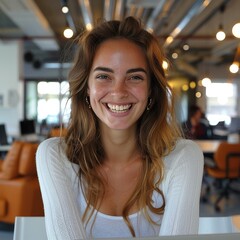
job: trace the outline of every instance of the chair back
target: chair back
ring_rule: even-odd
[[[231,175],[231,172],[234,172],[237,178],[237,173],[239,177],[240,175],[240,143],[234,143],[222,142],[218,147],[214,155],[214,159],[217,165],[220,170],[227,170]]]
[[[10,180],[18,176],[19,174],[18,170],[19,166],[19,162],[21,151],[23,146],[23,142],[18,141],[14,141],[12,145],[5,158],[2,165],[0,175],[0,179]]]
[[[62,137],[66,136],[67,132],[67,130],[68,129],[64,128],[58,127],[60,128],[53,128],[50,130],[49,137]]]
[[[35,157],[38,145],[38,143],[26,143],[28,142],[24,143],[20,156],[19,165],[19,174],[23,176],[31,175],[32,176],[37,176],[36,165]]]

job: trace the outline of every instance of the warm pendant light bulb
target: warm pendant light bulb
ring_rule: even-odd
[[[63,6],[62,8],[62,12],[65,14],[69,12],[69,8],[67,6]]]
[[[71,38],[73,35],[73,30],[69,28],[66,28],[63,33],[65,38]]]
[[[224,31],[220,30],[219,30],[216,35],[216,39],[219,41],[223,41],[225,39],[226,35]]]
[[[216,35],[216,39],[219,41],[223,41],[225,39],[226,35],[224,31],[223,30],[223,25],[221,24],[220,23],[219,30]]]
[[[239,64],[236,62],[235,62],[232,64],[231,65],[229,68],[230,72],[235,74],[236,73],[239,71]]]
[[[240,38],[240,23],[236,23],[233,27],[232,30],[233,35],[237,38]]]
[[[164,70],[167,70],[169,66],[168,62],[165,60],[162,62],[162,66]]]
[[[210,79],[207,77],[206,77],[202,79],[202,86],[206,87],[211,84],[211,79]]]

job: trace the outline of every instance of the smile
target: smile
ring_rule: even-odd
[[[106,104],[109,110],[110,109],[112,112],[117,113],[122,113],[128,111],[132,106],[132,104],[121,105],[117,105],[108,103],[109,104]]]

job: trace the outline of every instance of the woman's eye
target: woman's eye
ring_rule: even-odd
[[[141,76],[135,75],[137,76],[132,76],[131,75],[130,80],[141,80],[145,79]]]
[[[109,78],[107,75],[101,74],[99,75],[97,75],[96,78],[99,79],[104,79],[102,80],[107,79]]]

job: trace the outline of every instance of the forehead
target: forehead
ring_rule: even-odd
[[[132,61],[132,64],[140,64],[145,67],[147,68],[147,59],[143,49],[140,46],[133,42],[129,40],[122,38],[119,38],[115,39],[111,39],[107,40],[100,44],[96,50],[93,61],[93,64],[104,61],[105,62],[109,61],[110,63],[112,62],[124,60],[124,62],[119,63],[124,64],[127,60],[128,64]]]

